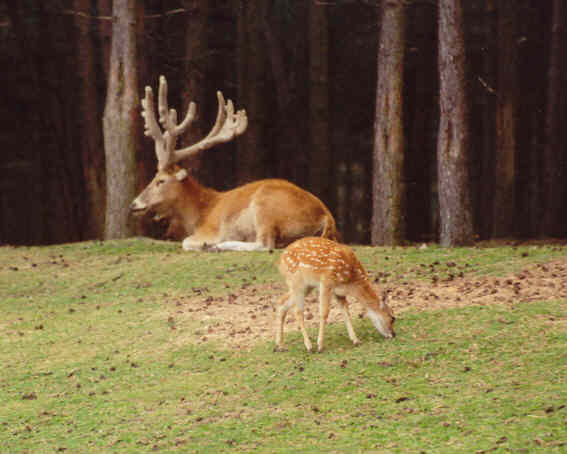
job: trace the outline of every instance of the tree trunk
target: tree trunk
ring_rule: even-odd
[[[310,2],[310,28],[309,32],[310,54],[309,64],[310,80],[310,104],[309,108],[310,114],[310,135],[311,141],[309,169],[308,177],[311,191],[325,202],[329,203],[331,192],[329,161],[331,162],[329,138],[329,68],[328,64],[329,46],[327,8],[324,3]]]
[[[289,179],[301,186],[305,186],[307,169],[308,155],[303,145],[306,141],[307,122],[309,118],[307,110],[301,102],[305,94],[302,90],[305,86],[300,83],[307,75],[305,58],[308,52],[302,33],[305,28],[306,3],[297,2],[292,5],[296,13],[286,18],[279,15],[274,2],[263,20],[262,28],[275,86],[277,113],[274,117],[275,147],[277,159],[276,172],[278,177]],[[286,20],[290,17],[294,19],[291,23]]]
[[[482,88],[482,111],[480,120],[482,138],[479,142],[481,148],[478,154],[481,160],[480,171],[481,175],[479,183],[482,188],[477,195],[478,205],[474,215],[477,219],[478,232],[481,239],[491,238],[493,230],[494,206],[495,163],[498,149],[495,153],[496,129],[495,113],[497,109],[497,81],[497,56],[491,50],[497,48],[497,9],[495,4],[497,0],[486,0],[484,8],[483,33],[482,47],[484,51],[482,57],[482,78],[478,80]]]
[[[81,133],[79,145],[86,200],[84,212],[85,213],[83,238],[103,238],[104,232],[105,206],[105,184],[104,151],[103,139],[101,134],[99,120],[102,109],[97,88],[99,86],[98,79],[101,75],[97,68],[97,40],[89,19],[77,13],[74,17],[77,33],[77,44],[76,48],[78,64],[77,68],[79,89],[78,94],[78,119]],[[74,0],[73,7],[75,11],[92,14],[90,1],[82,0]]]
[[[548,66],[545,43],[549,33],[545,33],[544,28],[549,29],[549,2],[545,5],[534,0],[522,0],[519,5],[523,13],[522,20],[518,20],[518,31],[520,37],[518,58],[520,91],[522,98],[518,105],[519,117],[517,134],[518,140],[517,170],[518,174],[517,196],[518,204],[518,216],[521,212],[521,221],[517,224],[523,237],[536,237],[541,227],[542,211],[541,201],[542,173],[545,121],[545,101],[546,95],[545,82],[547,78],[547,72],[538,71],[534,76],[534,71],[522,71],[523,68],[542,68]]]
[[[47,228],[46,213],[49,209],[48,196],[50,192],[44,176],[49,165],[45,164],[49,143],[44,136],[47,122],[43,113],[44,109],[38,109],[24,124],[30,147],[22,147],[22,134],[17,125],[23,120],[10,110],[9,118],[2,118],[4,131],[16,130],[16,135],[2,134],[2,143],[3,151],[1,167],[3,174],[0,196],[0,242],[8,244],[44,244],[52,241]],[[3,71],[2,76],[2,83],[9,87],[13,84],[18,84],[23,87],[21,95],[15,97],[16,102],[31,105],[39,99],[43,108],[48,102],[42,98],[42,80],[39,59],[33,56],[41,56],[46,53],[39,50],[39,44],[33,38],[32,30],[27,19],[30,12],[20,3],[12,2],[7,4],[7,13],[10,19],[14,42],[13,55],[2,55],[3,65],[10,65],[10,56],[14,62],[19,55],[20,59],[18,71]],[[6,105],[15,104],[6,94],[19,94],[11,91],[5,91]],[[35,185],[20,185],[19,181],[34,181]],[[32,16],[34,22],[40,19]],[[25,224],[21,225],[24,218]]]
[[[467,99],[465,95],[465,56],[463,22],[463,13],[461,0],[439,0],[439,51],[440,97],[440,120],[438,138],[438,160],[439,200],[441,225],[440,244],[447,247],[467,245],[473,243],[473,236],[467,156],[469,140]]]
[[[378,56],[378,76],[376,98],[376,110],[374,132],[373,216],[372,223],[372,244],[389,245],[401,244],[405,239],[405,199],[404,164],[403,104],[402,100],[404,59],[404,41],[405,13],[403,0],[382,2],[382,14]]]
[[[207,98],[207,74],[209,74],[209,58],[207,54],[209,43],[207,35],[209,2],[201,0],[184,0],[183,5],[186,10],[191,11],[190,15],[184,16],[180,15],[178,20],[183,21],[184,26],[179,28],[185,32],[183,38],[184,44],[184,63],[183,74],[181,78],[180,90],[175,91],[177,99],[181,102],[180,108],[184,115],[190,103],[195,102],[197,106],[197,120],[180,136],[179,148],[195,143],[205,137],[208,125],[206,126],[208,106],[216,107],[215,99]],[[205,170],[202,161],[207,159],[206,153],[195,155],[190,160],[190,167],[197,171]]]
[[[34,114],[25,119],[25,128],[18,124],[20,140],[25,136],[25,143],[32,143],[30,147],[13,150],[18,158],[11,164],[22,173],[20,178],[22,182],[35,181],[30,189],[25,185],[13,194],[16,195],[15,204],[8,210],[11,217],[23,219],[24,223],[22,229],[12,229],[17,242],[52,243],[82,240],[81,209],[84,197],[80,172],[74,172],[79,161],[74,142],[78,135],[74,124],[75,114],[75,100],[67,94],[76,90],[73,73],[63,68],[75,67],[73,40],[69,38],[73,31],[70,19],[60,14],[53,14],[53,5],[38,2],[32,7],[12,2],[6,12],[10,16],[20,55],[26,67],[22,82],[29,85],[25,95],[31,101],[20,104],[39,107],[32,107]],[[15,88],[13,94],[17,96],[20,88]],[[33,123],[28,125],[30,117]]]
[[[105,235],[105,239],[128,237],[132,232],[132,226],[129,220],[129,205],[135,196],[136,168],[135,156],[137,128],[139,113],[136,65],[136,0],[114,0],[113,9],[113,17],[112,44],[106,104],[103,119],[103,127],[105,151],[107,184]]]
[[[250,119],[246,133],[237,141],[238,155],[236,170],[237,182],[241,184],[265,177],[266,166],[264,162],[265,158],[264,130],[267,123],[265,107],[266,73],[266,59],[262,23],[264,19],[267,2],[263,0],[248,1],[240,0],[238,14],[238,51],[239,55],[238,64],[238,76],[239,82],[238,103],[246,108],[247,114]]]
[[[561,142],[561,130],[564,122],[561,114],[562,104],[562,63],[564,56],[566,34],[563,18],[565,8],[563,0],[554,0],[549,63],[548,71],[547,104],[545,123],[545,140],[543,152],[542,173],[542,197],[541,201],[543,215],[541,221],[540,234],[551,237],[557,233],[557,226],[558,214],[564,210],[562,202],[563,191],[562,174],[562,157],[564,146]]]
[[[433,182],[436,171],[436,130],[438,115],[437,95],[438,79],[437,68],[431,65],[437,54],[436,9],[428,5],[421,4],[406,9],[406,23],[414,25],[406,28],[405,47],[412,50],[406,53],[406,61],[404,65],[404,103],[406,107],[404,111],[405,153],[405,169],[406,217],[405,222],[407,239],[411,241],[429,241],[436,239],[435,234],[438,230],[432,227],[432,212],[437,216],[438,209],[432,207],[433,194],[431,190],[435,189],[435,198],[437,193],[437,184]]]
[[[518,90],[518,84],[516,20],[516,0],[501,0],[498,4],[498,80],[496,122],[496,136],[494,192],[492,193],[493,209],[493,220],[492,237],[508,236],[517,232],[515,219],[516,191],[516,129]]]

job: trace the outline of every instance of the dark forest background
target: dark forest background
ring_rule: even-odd
[[[189,99],[198,102],[199,123],[183,140],[188,144],[206,133],[214,121],[218,88],[248,113],[249,130],[235,142],[204,153],[190,165],[201,183],[222,190],[259,178],[276,177],[288,179],[319,196],[333,212],[345,242],[369,243],[372,217],[372,169],[381,2],[368,0],[293,1],[275,0],[140,0],[137,4],[138,91],[141,98],[145,84],[156,90],[159,74],[166,75],[169,85],[169,103],[184,113]],[[102,120],[106,95],[112,34],[112,0],[19,0],[0,7],[0,48],[1,125],[0,244],[48,244],[104,237],[105,174]],[[563,91],[567,77],[566,9],[560,0],[468,0],[463,2],[466,58],[466,90],[469,107],[470,142],[468,160],[475,238],[512,237],[567,237],[567,128],[563,127],[567,105]],[[439,236],[436,160],[439,108],[437,2],[416,0],[406,2],[403,103],[405,148],[406,236],[409,241],[437,241]],[[140,190],[152,179],[156,167],[152,141],[143,136],[142,118],[138,118],[137,185]],[[495,196],[503,177],[512,178],[512,200]],[[164,228],[147,222],[139,225],[137,233],[159,237]],[[503,146],[513,149],[511,162],[503,164],[496,159]],[[509,124],[498,119],[502,112],[511,112]],[[497,222],[503,212],[509,222]]]

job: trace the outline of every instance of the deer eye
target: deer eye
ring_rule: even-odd
[[[156,186],[160,186],[161,184],[165,183],[165,180],[163,179],[159,179],[161,180],[157,180],[156,185]]]

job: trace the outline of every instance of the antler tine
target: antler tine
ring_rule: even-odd
[[[204,139],[192,145],[174,152],[173,162],[177,162],[199,152],[210,148],[218,144],[228,142],[245,131],[247,126],[247,117],[244,109],[240,110],[234,114],[234,106],[231,100],[225,103],[222,93],[217,91],[218,107],[217,117],[214,125],[211,130]]]
[[[242,134],[246,130],[248,123],[246,112],[243,108],[235,113],[234,112],[234,106],[231,100],[229,99],[226,106],[228,120],[230,123],[228,130],[232,131],[233,137]]]
[[[145,98],[141,100],[142,106],[142,112],[141,114],[144,119],[144,133],[147,137],[151,137],[155,143],[155,151],[158,162],[158,169],[163,169],[168,165],[171,154],[168,150],[166,143],[167,142],[157,122],[154,107],[154,98],[152,88],[146,85],[145,92]]]
[[[228,141],[241,134],[247,129],[247,119],[246,112],[244,109],[234,112],[234,103],[230,99],[226,102],[224,111],[225,111],[226,120],[222,124],[215,133],[218,138],[216,143],[220,143]],[[219,100],[222,99],[224,104],[224,99],[221,92],[218,92]]]
[[[215,123],[210,131],[204,139],[192,145],[179,150],[175,150],[177,138],[194,121],[196,114],[196,106],[194,102],[189,103],[186,115],[181,124],[177,124],[178,119],[176,109],[168,109],[167,94],[167,82],[165,76],[161,75],[159,80],[158,103],[159,122],[163,128],[163,133],[157,121],[154,106],[154,99],[152,89],[146,86],[145,97],[142,101],[142,115],[145,120],[145,135],[155,139],[155,150],[158,162],[158,170],[162,170],[174,163],[182,160],[198,152],[212,147],[218,144],[228,142],[245,131],[247,127],[247,118],[245,110],[239,110],[236,114],[232,100],[225,101],[221,92],[217,90],[218,109]]]
[[[222,126],[225,134],[230,131],[230,137],[227,139],[229,140],[241,134],[247,129],[248,121],[245,109],[240,109],[235,114],[234,110],[234,106],[233,101],[229,99],[226,104],[226,115],[227,119]],[[224,104],[224,99],[221,92],[219,90],[218,95],[220,100],[222,99]]]
[[[171,128],[168,108],[167,93],[168,90],[167,83],[165,76],[161,75],[159,79],[158,104],[159,121],[166,131],[169,131]]]
[[[147,86],[145,88],[145,97],[141,101],[142,106],[142,110],[141,114],[144,119],[144,134],[149,137],[151,137],[155,140],[163,140],[163,137],[155,116],[154,105],[153,92],[151,87]]]
[[[218,107],[216,120],[214,125],[209,133],[205,139],[207,139],[217,134],[224,124],[227,116],[227,112],[225,109],[225,101],[221,91],[217,91],[217,95]]]
[[[159,124],[156,118],[156,114],[154,106],[154,98],[152,89],[148,85],[145,89],[145,98],[141,100],[142,106],[142,112],[141,114],[145,121],[145,127],[144,134],[155,141],[155,151],[158,163],[158,170],[162,170],[173,163],[175,148],[178,136],[191,124],[195,117],[196,109],[195,103],[191,102],[186,115],[182,123],[178,125],[177,112],[175,109],[168,109],[167,92],[168,90],[166,77],[161,75],[159,79],[158,100],[157,105],[159,117]],[[160,123],[164,129],[163,133],[159,125]]]
[[[163,74],[160,78],[159,104],[160,122],[166,131],[172,136],[179,136],[194,121],[196,114],[196,106],[194,102],[190,102],[186,115],[181,124],[177,125],[177,113],[175,109],[168,109],[167,92],[167,82]]]
[[[188,128],[195,118],[196,114],[196,105],[195,103],[191,101],[188,107],[188,109],[186,115],[184,119],[175,129],[175,135],[179,135],[183,132]]]
[[[246,112],[243,108],[237,112],[237,118],[236,135],[240,135],[247,129],[248,123]]]

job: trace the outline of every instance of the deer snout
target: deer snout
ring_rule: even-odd
[[[140,214],[146,211],[147,210],[147,206],[138,199],[140,198],[136,198],[130,205],[129,208],[132,213],[136,214],[136,213]]]

